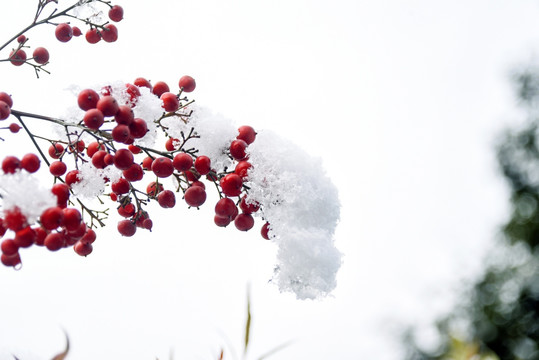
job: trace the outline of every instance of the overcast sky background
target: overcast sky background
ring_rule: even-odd
[[[72,343],[71,359],[167,359],[172,348],[176,359],[216,359],[221,346],[241,357],[248,283],[251,290],[253,320],[250,359],[292,339],[293,343],[272,359],[400,359],[397,334],[406,324],[421,326],[425,342],[433,336],[426,325],[451,308],[463,279],[471,279],[481,268],[482,258],[508,213],[508,191],[496,167],[493,145],[501,130],[519,120],[509,78],[512,68],[532,61],[539,44],[538,3],[530,0],[412,1],[301,1],[219,0],[175,1],[154,0],[120,3],[125,11],[117,43],[88,45],[81,37],[63,45],[54,39],[54,27],[43,27],[29,34],[32,46],[46,46],[51,54],[50,75],[36,80],[32,69],[1,64],[2,91],[13,94],[15,109],[59,116],[73,104],[62,90],[74,84],[84,87],[115,80],[131,81],[140,76],[174,85],[184,73],[196,78],[197,88],[191,97],[238,123],[276,131],[321,160],[339,190],[342,212],[335,239],[345,257],[332,298],[301,302],[268,283],[274,264],[275,248],[255,231],[245,233],[213,226],[213,202],[196,212],[180,203],[172,210],[155,209],[153,233],[138,232],[134,238],[121,238],[112,226],[99,231],[92,255],[82,259],[71,251],[52,253],[36,247],[24,252],[22,271],[0,268],[0,360],[15,354],[21,359],[49,359],[64,346],[62,328],[69,333]],[[36,1],[23,0],[13,7],[0,25],[4,40],[31,21]],[[21,133],[0,144],[1,155],[26,153],[32,149]],[[73,2],[59,0],[62,7]]]

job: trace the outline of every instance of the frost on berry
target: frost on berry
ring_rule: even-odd
[[[72,185],[72,189],[75,196],[88,199],[92,199],[99,195],[103,194],[105,191],[107,179],[112,182],[117,181],[121,176],[121,171],[117,169],[113,166],[109,166],[103,169],[98,169],[89,163],[84,163],[79,168],[79,175],[80,181]]]

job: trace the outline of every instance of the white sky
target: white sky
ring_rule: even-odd
[[[241,358],[247,283],[251,284],[253,321],[251,359],[290,339],[295,342],[272,358],[279,359],[399,359],[395,332],[405,324],[427,325],[436,315],[450,308],[460,279],[472,276],[480,269],[482,255],[506,217],[508,192],[496,168],[493,146],[498,131],[518,118],[508,79],[510,69],[531,59],[539,41],[536,29],[539,7],[534,0],[415,1],[302,1],[218,0],[178,1],[153,0],[122,3],[126,19],[120,23],[118,43],[90,45],[79,39],[63,45],[54,40],[52,26],[29,34],[32,46],[46,45],[51,53],[50,75],[36,81],[32,69],[0,64],[3,91],[13,94],[15,109],[59,115],[71,105],[59,91],[73,84],[85,87],[108,81],[131,81],[139,76],[174,84],[186,73],[197,79],[196,101],[238,122],[277,131],[320,159],[340,191],[342,215],[336,236],[337,245],[345,256],[333,297],[318,301],[300,301],[268,284],[274,262],[274,248],[256,234],[216,228],[212,222],[213,204],[196,213],[179,204],[172,210],[154,209],[154,233],[139,232],[133,239],[120,238],[112,225],[100,231],[92,254],[84,260],[69,251],[50,253],[39,248],[23,252],[24,270],[0,269],[0,360],[15,354],[21,359],[48,359],[63,347],[63,328],[71,335],[73,359],[167,359],[172,348],[176,359],[216,359],[219,348],[230,343]],[[30,20],[35,1],[23,0],[0,24],[4,40]],[[21,154],[31,149],[20,136],[0,144],[2,154]]]

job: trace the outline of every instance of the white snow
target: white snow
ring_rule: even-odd
[[[25,216],[30,224],[36,221],[43,211],[50,207],[56,206],[56,198],[52,193],[50,188],[43,187],[41,183],[37,177],[24,171],[17,170],[14,174],[0,174],[0,195],[2,198],[2,205],[3,211],[9,210],[18,207]]]
[[[277,262],[274,279],[281,291],[294,292],[299,299],[312,299],[327,295],[336,287],[336,275],[341,263],[341,254],[335,246],[333,236],[340,216],[340,205],[337,190],[325,173],[320,160],[312,157],[293,143],[270,131],[259,131],[256,139],[247,149],[253,166],[249,171],[249,180],[247,184],[250,188],[248,200],[260,203],[263,211],[262,215],[270,224],[270,235],[278,245]]]

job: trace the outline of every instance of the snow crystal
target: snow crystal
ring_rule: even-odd
[[[36,177],[24,171],[17,171],[12,174],[4,174],[0,175],[0,195],[3,201],[3,209],[4,211],[18,207],[26,217],[29,223],[34,223],[44,210],[50,207],[56,206],[57,201],[50,188],[44,188]]]
[[[333,236],[340,216],[340,206],[337,190],[325,173],[319,159],[312,158],[299,147],[270,131],[260,131],[254,143],[247,148],[253,167],[248,171],[249,176],[247,184],[250,188],[247,200],[259,202],[264,210],[262,215],[270,224],[270,234],[278,246],[276,271],[273,279],[278,285],[281,291],[293,291],[299,299],[312,299],[329,294],[336,287],[336,275],[341,263],[341,253],[335,248]]]
[[[98,24],[102,24],[107,20],[103,11],[98,8],[95,1],[91,0],[80,0],[77,4],[77,6],[71,10],[71,14],[79,18],[87,19],[93,23]]]
[[[81,180],[71,186],[74,195],[81,198],[92,199],[104,193],[107,181],[112,182],[118,180],[121,176],[121,171],[113,166],[109,166],[103,169],[98,169],[89,163],[84,163],[79,168],[79,173],[77,177]]]
[[[146,121],[148,128],[147,134],[142,138],[136,140],[134,144],[146,147],[151,147],[155,144],[157,136],[157,128],[155,122],[155,120],[159,119],[163,113],[162,102],[155,94],[151,93],[150,89],[146,87],[140,87],[139,90],[141,94],[139,97],[133,110],[135,117],[143,119]]]
[[[211,159],[212,168],[218,172],[222,171],[225,167],[230,168],[233,164],[226,152],[229,147],[231,142],[238,134],[237,126],[230,120],[219,114],[214,113],[207,108],[198,106],[193,104],[188,107],[187,111],[194,110],[187,123],[176,117],[165,118],[161,123],[167,127],[169,135],[175,138],[182,139],[182,132],[186,137],[192,128],[196,129],[196,134],[201,138],[194,138],[189,140],[186,145],[187,149],[194,147],[199,150],[198,155],[206,155]]]

